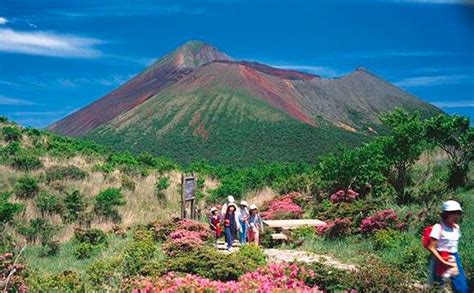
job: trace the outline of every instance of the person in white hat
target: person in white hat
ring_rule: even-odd
[[[236,211],[238,207],[235,203],[232,202],[227,205],[227,209],[223,219],[224,225],[224,229],[225,237],[227,244],[227,250],[231,251],[233,244],[233,242],[235,238],[236,232],[241,229],[240,226],[237,213]]]
[[[222,233],[221,222],[222,222],[222,218],[220,214],[219,215],[219,211],[216,207],[212,207],[210,210],[209,223],[211,230],[214,231],[215,235],[215,242],[217,246],[217,242],[220,237]]]
[[[240,208],[238,214],[239,223],[241,228],[239,231],[239,240],[241,245],[246,243],[247,239],[247,230],[248,224],[249,212],[247,206],[248,206],[247,201],[243,200],[240,203]]]
[[[259,237],[260,233],[263,233],[263,221],[259,213],[256,205],[252,204],[251,206],[250,204],[250,209],[248,223],[249,226],[248,237],[249,242],[254,244],[258,246],[259,244]]]
[[[460,228],[458,222],[462,214],[462,209],[460,204],[456,201],[452,200],[448,200],[442,204],[442,210],[440,223],[433,225],[430,235],[430,241],[428,248],[432,254],[430,265],[430,285],[436,284],[444,286],[448,278],[454,292],[467,293],[468,289],[467,282],[458,251],[458,242],[461,236]]]
[[[222,208],[221,209],[221,215],[224,216],[227,210],[227,208],[228,204],[233,203],[235,203],[235,200],[233,196],[231,195],[230,194],[227,198],[227,202],[223,204]]]

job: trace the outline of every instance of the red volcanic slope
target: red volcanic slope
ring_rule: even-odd
[[[156,62],[152,65],[144,72],[136,76],[126,83],[100,99],[48,127],[51,131],[73,136],[78,136],[83,135],[96,128],[108,122],[117,116],[128,111],[141,104],[161,90],[174,83],[191,72],[194,68],[215,60],[229,60],[228,56],[220,52],[214,47],[198,42],[191,41]]]

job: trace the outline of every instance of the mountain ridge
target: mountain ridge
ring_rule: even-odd
[[[382,79],[367,69],[360,67],[348,74],[337,78],[324,78],[320,76],[289,69],[276,68],[257,62],[234,60],[213,46],[196,41],[186,43],[158,60],[145,70],[117,89],[90,105],[48,127],[51,131],[72,136],[84,136],[122,149],[136,152],[147,151],[168,155],[189,162],[192,158],[183,153],[179,148],[188,147],[201,150],[196,154],[221,162],[229,162],[250,153],[248,161],[262,159],[271,160],[271,156],[283,158],[287,161],[312,160],[319,154],[330,151],[330,140],[348,146],[355,146],[383,129],[378,116],[399,107],[419,112],[424,116],[430,116],[442,111]],[[278,140],[279,136],[296,143],[293,149],[287,143],[281,144]],[[270,144],[283,149],[275,153],[260,144]],[[240,145],[246,145],[247,150],[235,150]],[[246,144],[246,140],[252,141],[256,146]],[[281,154],[284,149],[288,154]]]

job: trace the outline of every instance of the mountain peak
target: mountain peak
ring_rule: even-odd
[[[204,42],[195,40],[190,40],[192,41],[188,41],[179,47],[174,51],[176,65],[182,68],[195,68],[203,65],[213,61],[222,60],[231,60],[231,58],[224,53],[220,51],[215,47],[211,45]]]

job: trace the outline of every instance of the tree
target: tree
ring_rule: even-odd
[[[328,186],[333,191],[342,189],[346,191],[351,188],[356,190],[362,194],[365,194],[373,190],[373,187],[381,187],[386,181],[386,174],[388,173],[389,163],[383,153],[383,142],[380,138],[358,148],[350,150],[341,149],[338,154],[329,154],[322,159],[319,165],[319,171],[321,178]],[[376,189],[381,191],[381,188]]]
[[[450,160],[448,186],[451,188],[456,188],[462,186],[464,186],[468,179],[469,163],[473,160],[474,140],[474,129],[470,126],[470,122],[469,118],[456,115],[451,116],[445,115],[437,115],[426,121],[426,138],[437,145],[446,152]]]
[[[396,178],[394,184],[395,189],[403,202],[405,193],[405,189],[407,182],[407,174],[410,168],[419,158],[423,151],[426,144],[424,133],[424,126],[423,121],[419,118],[419,113],[411,114],[397,107],[393,112],[381,117],[383,123],[390,128],[391,134],[384,138],[384,153],[390,161],[392,166],[396,172]]]

